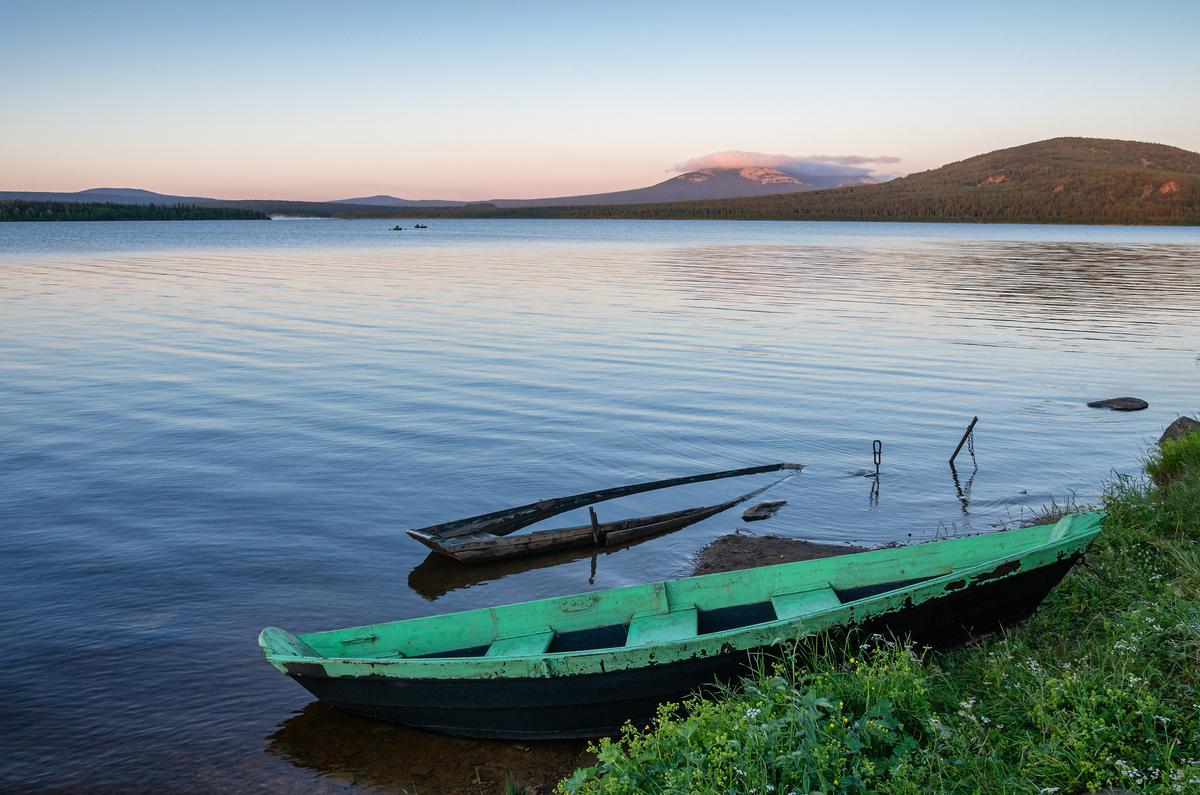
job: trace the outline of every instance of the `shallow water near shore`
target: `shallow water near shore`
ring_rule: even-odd
[[[501,766],[570,767],[575,749],[465,744],[333,714],[263,662],[254,637],[268,623],[302,631],[403,618],[680,576],[703,545],[742,526],[740,508],[667,536],[601,555],[567,554],[477,570],[432,560],[402,530],[579,490],[774,461],[807,463],[805,472],[763,495],[789,504],[752,530],[825,543],[870,545],[997,529],[1055,500],[1091,500],[1112,472],[1136,472],[1144,448],[1176,415],[1200,411],[1200,229],[889,224],[429,220],[429,230],[387,231],[394,221],[0,224],[0,585],[6,715],[0,730],[0,789],[203,791],[222,789],[490,791]],[[602,520],[720,501],[772,476],[637,496],[597,507]],[[1151,409],[1122,414],[1085,408],[1088,399],[1141,396]],[[952,471],[945,462],[973,414],[980,417],[973,447]],[[872,438],[884,442],[880,479],[848,474],[870,468]]]

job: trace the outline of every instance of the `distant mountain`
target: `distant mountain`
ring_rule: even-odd
[[[792,196],[776,201],[773,209],[768,210],[769,201],[739,200],[726,205],[729,212],[777,212],[783,217],[827,217],[877,219],[1095,223],[1200,223],[1200,153],[1160,144],[1095,138],[1063,137],[998,150],[877,185]]]
[[[466,206],[468,202],[453,200],[413,200],[400,198],[389,195],[377,195],[373,196],[336,200],[329,203],[336,204],[365,205],[379,207],[410,207],[414,208],[429,207],[457,207]]]
[[[1200,154],[1161,144],[1090,138],[1057,138],[992,152],[884,183],[763,196],[700,201],[571,208],[553,206],[462,210],[459,214],[477,217],[585,217],[662,219],[685,218],[726,219],[946,221],[1125,224],[1200,224]]]
[[[431,199],[412,200],[386,195],[349,198],[330,202],[290,202],[270,200],[231,200],[171,195],[133,188],[97,188],[68,193],[0,191],[0,200],[59,201],[82,203],[112,203],[132,205],[167,204],[188,204],[248,207],[270,213],[291,214],[339,215],[342,207],[348,205],[370,209],[363,212],[376,215],[386,209],[409,210],[488,207],[593,206],[615,204],[641,204],[763,196],[847,185],[873,183],[873,179],[860,174],[806,173],[766,167],[707,169],[685,173],[648,187],[615,192],[535,199],[497,199],[483,202]]]
[[[743,167],[739,168],[712,168],[683,173],[649,187],[607,193],[539,199],[520,200],[502,199],[487,202],[497,207],[563,206],[583,206],[617,204],[639,204],[762,196],[876,182],[873,178],[855,174],[827,173],[808,173],[773,167]]]
[[[81,191],[58,193],[54,192],[8,191],[0,191],[0,200],[55,201],[63,201],[81,203],[113,203],[129,205],[196,203],[212,200],[196,197],[174,196],[133,188],[95,188]]]
[[[617,204],[639,204],[768,195],[814,189],[819,186],[806,182],[798,177],[773,168],[753,167],[743,168],[707,169],[680,174],[657,184],[642,188],[606,193],[524,200],[501,199],[487,202],[498,207],[566,206],[583,206]]]
[[[767,167],[705,169],[681,174],[649,187],[604,193],[532,199],[496,199],[472,203],[456,200],[412,200],[383,195],[340,200],[334,203],[408,208],[461,207],[471,204],[484,204],[496,207],[583,206],[615,204],[639,204],[759,196],[857,184],[871,184],[878,180],[860,174],[824,173],[806,173]]]

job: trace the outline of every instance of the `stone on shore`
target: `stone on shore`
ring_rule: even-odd
[[[1087,407],[1098,408],[1105,408],[1117,411],[1137,411],[1146,409],[1150,406],[1146,401],[1138,398],[1127,396],[1094,401],[1087,403]]]
[[[1179,439],[1195,431],[1200,428],[1200,422],[1192,417],[1182,416],[1171,423],[1164,431],[1158,441],[1159,446],[1165,441]]]

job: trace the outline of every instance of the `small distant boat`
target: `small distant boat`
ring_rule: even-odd
[[[258,638],[268,662],[323,700],[347,710],[427,730],[473,737],[536,739],[600,736],[617,732],[627,719],[641,725],[651,720],[657,705],[743,673],[751,656],[807,634],[852,629],[886,633],[934,646],[949,646],[1028,617],[1076,562],[1101,530],[1104,513],[1068,514],[1056,523],[969,537],[667,581],[422,618],[298,635],[270,626]]]
[[[399,226],[400,225],[396,225],[392,227],[390,231],[403,231],[403,227]]]
[[[683,528],[724,511],[755,496],[800,472],[803,464],[779,463],[635,484],[557,498],[423,528],[408,530],[407,534],[435,552],[465,563],[472,563],[524,556],[574,547],[618,545]],[[590,510],[591,524],[566,528],[543,530],[521,535],[510,535],[518,530],[564,512],[621,497],[689,484],[772,472],[786,470],[789,474],[772,483],[722,503],[649,516],[606,522],[599,521],[594,510]]]
[[[415,224],[414,228],[419,229],[424,229],[429,228],[425,225],[421,224]]]

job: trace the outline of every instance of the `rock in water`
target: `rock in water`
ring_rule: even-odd
[[[1165,430],[1158,440],[1159,446],[1165,441],[1179,439],[1195,431],[1200,428],[1200,422],[1193,418],[1185,416],[1181,416],[1171,423]]]
[[[746,510],[742,516],[743,520],[748,521],[753,521],[767,519],[788,503],[786,500],[774,500],[761,502]]]
[[[1098,408],[1107,408],[1116,411],[1136,411],[1143,410],[1149,407],[1148,403],[1141,399],[1133,397],[1119,397],[1094,401],[1087,403],[1087,407]]]

